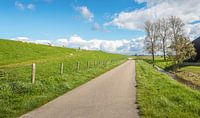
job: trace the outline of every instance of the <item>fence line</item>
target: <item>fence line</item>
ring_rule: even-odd
[[[14,69],[7,71],[9,72],[4,71],[4,69],[0,70],[0,77],[15,78],[30,78],[32,84],[35,84],[38,78],[39,80],[41,79],[40,76],[45,77],[45,78],[56,74],[56,76],[59,75],[63,76],[64,72],[65,74],[65,69],[68,73],[68,70],[71,66],[73,70],[74,71],[69,70],[69,72],[75,72],[75,73],[80,71],[81,70],[93,68],[105,68],[109,65],[111,65],[115,64],[116,61],[122,61],[120,60],[92,60],[88,61],[82,62],[79,61],[75,62],[75,65],[74,62],[69,64],[65,64],[65,62],[56,63],[58,62],[56,62],[52,64],[58,65],[56,67],[50,63],[47,63],[49,62],[39,65],[35,63],[29,64],[28,68],[26,69],[22,68],[22,70],[26,70],[25,73],[20,73],[21,67],[20,65],[19,70],[12,70]],[[29,72],[31,72],[31,78],[29,73]],[[30,81],[30,80],[25,79],[27,80],[25,81]],[[46,69],[48,69],[47,71],[46,73]],[[66,65],[66,69],[65,67]],[[36,70],[37,68],[37,72]],[[112,63],[113,62],[115,63]],[[74,65],[76,66],[73,66]]]
[[[80,62],[77,62],[77,71],[81,70],[80,69]]]
[[[62,76],[64,67],[63,61],[60,66],[60,73]]]
[[[32,65],[32,84],[36,83],[35,82],[35,71],[36,67],[34,62]]]

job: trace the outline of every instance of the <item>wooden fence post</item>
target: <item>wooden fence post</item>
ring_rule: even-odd
[[[60,66],[60,73],[62,76],[64,67],[63,61]]]
[[[80,69],[80,64],[81,63],[77,62],[77,71],[81,70]]]
[[[34,62],[32,65],[32,84],[36,83],[35,82],[35,71],[36,67]]]

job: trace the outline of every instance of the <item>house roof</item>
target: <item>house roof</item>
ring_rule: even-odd
[[[197,54],[195,60],[200,60],[200,37],[198,37],[198,38],[191,42],[195,43],[194,44],[194,46],[196,50]]]
[[[200,37],[199,37],[191,42],[195,43],[200,41]]]

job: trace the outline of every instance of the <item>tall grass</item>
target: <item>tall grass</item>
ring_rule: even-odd
[[[136,64],[137,80],[137,101],[139,105],[140,113],[141,117],[146,118],[199,118],[200,116],[200,95],[199,91],[193,90],[186,86],[181,84],[174,80],[170,77],[166,75],[162,74],[156,70],[149,64],[143,61],[138,60]]]

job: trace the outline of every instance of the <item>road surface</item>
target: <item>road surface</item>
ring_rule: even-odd
[[[133,60],[129,60],[121,65],[92,80],[81,86],[71,91],[40,107],[20,117],[23,118],[139,118],[137,111],[135,102],[136,98],[136,91],[135,84],[136,86],[135,77],[135,63]]]

